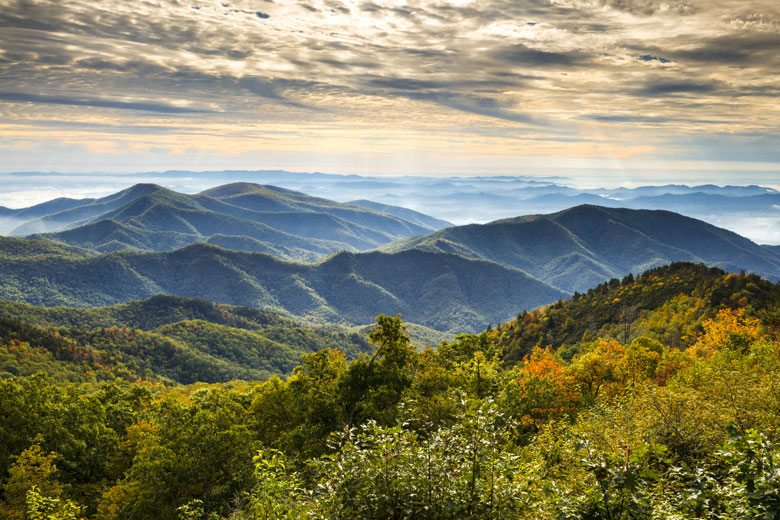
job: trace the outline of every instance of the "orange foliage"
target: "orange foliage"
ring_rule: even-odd
[[[554,355],[551,347],[544,348],[536,347],[530,355],[525,357],[522,365],[518,367],[515,382],[513,399],[517,402],[517,411],[520,416],[521,422],[538,428],[541,422],[562,416],[578,402],[579,396],[575,390],[573,378],[567,374],[566,369]]]

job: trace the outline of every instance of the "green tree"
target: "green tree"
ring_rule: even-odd
[[[370,343],[376,349],[371,357],[361,356],[351,363],[339,382],[339,398],[345,409],[346,421],[348,425],[361,424],[369,419],[374,419],[384,424],[390,424],[395,420],[396,412],[395,407],[400,401],[405,390],[412,384],[414,371],[418,363],[418,355],[411,343],[399,313],[396,317],[379,315],[374,329],[369,335]]]
[[[35,487],[35,493],[42,497],[57,498],[62,494],[62,485],[53,478],[58,469],[55,464],[56,454],[52,452],[44,452],[41,447],[43,440],[42,436],[37,435],[33,445],[21,452],[9,470],[9,475],[3,487],[3,501],[0,505],[0,512],[5,519],[12,520],[24,520],[28,506],[28,492]]]

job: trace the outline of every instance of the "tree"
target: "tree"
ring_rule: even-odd
[[[62,494],[62,485],[53,478],[57,470],[55,463],[56,454],[52,452],[46,452],[42,450],[43,436],[37,435],[33,444],[19,455],[9,470],[9,476],[3,487],[3,501],[0,505],[0,512],[5,519],[12,520],[25,520],[28,498],[28,492],[34,488],[38,496],[56,498]]]
[[[504,409],[514,416],[524,428],[535,433],[547,421],[564,416],[575,407],[580,397],[575,390],[574,379],[566,373],[566,369],[553,353],[551,347],[543,348],[536,347],[531,354],[525,358],[522,364],[509,374],[509,379],[502,395],[502,402]]]
[[[372,357],[361,356],[351,363],[339,382],[339,391],[340,401],[344,406],[347,425],[361,424],[369,419],[374,419],[384,424],[391,424],[395,419],[395,406],[401,399],[403,393],[412,383],[413,370],[418,362],[418,356],[406,332],[406,327],[403,323],[400,314],[395,317],[379,315],[374,329],[369,335],[370,343],[376,349]]]

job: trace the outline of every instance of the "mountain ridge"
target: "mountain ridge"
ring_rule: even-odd
[[[780,278],[780,262],[774,252],[732,232],[695,219],[664,210],[641,210],[582,205],[552,214],[530,215],[499,220],[484,224],[475,224],[446,228],[428,235],[403,239],[381,247],[381,251],[394,252],[409,249],[456,252],[473,258],[483,258],[521,269],[538,278],[569,292],[585,290],[607,279],[677,261],[701,262],[731,270],[748,270],[775,279]],[[561,273],[561,266],[568,267]]]

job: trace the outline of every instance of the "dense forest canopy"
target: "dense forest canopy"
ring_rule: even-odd
[[[172,378],[152,380],[129,369],[115,378],[62,378],[61,365],[40,365],[46,373],[4,376],[0,383],[0,514],[5,518],[174,519],[345,518],[509,518],[532,519],[771,518],[780,508],[780,390],[780,287],[752,275],[733,274],[692,264],[676,264],[605,284],[476,334],[465,334],[426,349],[413,346],[400,317],[379,315],[363,352],[348,354],[338,346],[304,353],[289,378],[180,385]],[[206,340],[212,327],[227,327],[242,339],[232,344],[235,357],[253,329],[228,316],[226,325],[204,321],[146,322],[128,307],[77,318],[95,323],[82,344],[73,329],[50,328],[36,307],[28,309],[29,324],[4,318],[4,366],[25,366],[32,351],[70,353],[76,364],[84,362],[77,347],[110,336],[101,319],[122,315],[138,329],[118,329],[118,343],[147,333],[188,344]],[[191,336],[193,326],[207,331]]]

